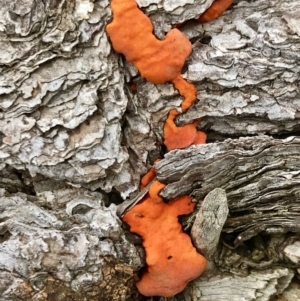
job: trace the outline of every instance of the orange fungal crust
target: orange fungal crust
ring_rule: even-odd
[[[209,8],[198,18],[198,22],[203,23],[211,21],[218,18],[219,17],[226,11],[233,2],[233,0],[215,0]]]
[[[192,47],[188,38],[177,29],[173,29],[169,31],[164,40],[158,40],[153,34],[153,27],[150,20],[138,7],[135,0],[112,0],[111,5],[114,17],[112,22],[108,24],[106,28],[114,48],[118,52],[124,54],[127,60],[135,65],[143,76],[149,81],[155,84],[160,84],[171,81],[179,75],[185,61],[192,51]]]
[[[193,145],[204,144],[206,143],[207,136],[206,133],[205,133],[201,131],[197,131],[196,136],[193,142]]]
[[[180,292],[185,288],[188,282],[197,277],[205,270],[206,260],[193,246],[190,237],[183,231],[178,219],[178,215],[189,214],[194,210],[195,204],[189,196],[181,196],[166,204],[159,193],[166,185],[156,180],[150,186],[149,191],[139,203],[125,213],[122,220],[130,225],[130,231],[141,235],[146,254],[147,269],[137,283],[138,290],[145,296],[156,296],[170,297]],[[185,61],[192,51],[191,42],[176,28],[169,31],[164,40],[158,40],[153,34],[153,27],[150,20],[138,7],[135,0],[111,0],[111,6],[113,13],[113,20],[106,28],[113,46],[116,51],[125,55],[126,59],[137,67],[142,76],[152,83],[157,84],[172,82],[174,86],[184,98],[181,106],[183,113],[193,104],[197,97],[197,91],[194,85],[182,78],[181,70]],[[196,127],[199,120],[181,127],[176,126],[173,119],[180,113],[176,110],[171,110],[164,126],[164,142],[168,150],[179,148],[184,148],[193,144],[205,143],[206,137],[205,133],[197,131]],[[151,182],[156,175],[153,167],[142,177],[140,185],[141,190]]]
[[[193,104],[197,97],[197,91],[194,85],[188,82],[184,79],[182,78],[181,74],[177,76],[172,82],[177,90],[179,91],[180,95],[184,97],[184,99],[182,103],[181,104],[182,111],[184,112]]]
[[[181,148],[185,148],[193,144],[202,144],[206,142],[206,134],[197,130],[196,128],[198,120],[191,124],[187,124],[179,127],[174,122],[175,117],[179,114],[178,111],[174,109],[170,111],[164,126],[164,143],[169,151],[175,149]]]
[[[149,195],[152,200],[157,203],[163,202],[163,198],[159,195],[159,193],[166,185],[156,180],[151,185],[149,189]]]
[[[150,168],[148,172],[143,176],[142,177],[140,181],[140,190],[141,190],[146,186],[153,180],[156,175],[155,169],[153,168],[154,167]],[[154,161],[154,165],[155,164],[161,160],[162,159],[157,159]]]
[[[192,244],[190,237],[182,231],[182,228],[178,220],[178,215],[186,214],[190,213],[194,210],[195,204],[189,196],[182,196],[175,199],[168,203],[164,203],[162,199],[158,194],[158,185],[156,180],[151,186],[155,186],[156,195],[146,196],[143,201],[138,204],[126,213],[122,220],[130,225],[130,230],[142,236],[143,240],[143,245],[146,252],[146,258],[147,268],[142,277],[137,283],[138,290],[145,296],[152,296],[156,295],[166,297],[170,297],[182,291],[186,286],[188,282],[197,277],[206,269],[206,259],[196,251]]]
[[[149,184],[155,176],[156,174],[155,170],[153,169],[155,168],[150,168],[148,172],[141,178],[140,185],[140,190],[141,190]]]

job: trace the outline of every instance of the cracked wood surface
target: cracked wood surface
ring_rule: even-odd
[[[164,153],[162,130],[168,111],[180,106],[181,98],[171,84],[154,85],[141,78],[135,68],[113,52],[105,28],[112,18],[108,0],[16,1],[1,2],[0,39],[0,212],[0,293],[4,301],[101,300],[147,300],[136,293],[134,282],[144,261],[139,238],[125,232],[116,214],[116,205],[127,199],[136,200],[140,176]],[[190,284],[186,291],[170,300],[227,300],[272,300],[272,296],[283,293],[277,300],[291,300],[299,292],[290,281],[300,268],[299,206],[300,142],[298,137],[300,112],[299,90],[300,10],[298,0],[236,0],[230,9],[219,19],[206,24],[185,21],[196,18],[211,4],[213,0],[137,0],[138,4],[153,22],[155,34],[161,39],[176,24],[183,23],[180,28],[193,42],[193,51],[184,68],[184,76],[198,88],[198,102],[175,120],[180,125],[201,117],[198,127],[208,133],[209,144],[169,153],[155,166],[158,179],[169,185],[161,192],[166,199],[188,193],[193,195],[200,206],[204,197],[216,188],[225,189],[229,213],[221,234],[210,217],[205,220],[211,236],[219,237],[213,245],[203,246],[216,250],[206,274]],[[188,232],[194,222],[197,212],[182,220]],[[218,208],[213,208],[207,216],[218,218]],[[133,83],[137,89],[129,89]]]

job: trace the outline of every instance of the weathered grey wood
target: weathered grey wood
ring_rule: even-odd
[[[171,25],[176,25],[176,24],[185,22],[187,20],[193,19],[197,19],[211,4],[214,0],[175,0],[137,0],[138,4],[141,8],[150,18],[154,26],[154,32],[159,38],[163,38],[165,36],[165,32],[169,31],[171,29]]]
[[[277,296],[279,297],[273,300],[275,301],[291,301],[296,300],[300,298],[300,289],[299,284],[297,280],[293,281],[292,281],[288,288],[279,296]]]
[[[229,210],[228,209],[226,194],[224,190],[219,188],[216,188],[207,194],[202,203],[200,209],[197,213],[193,225],[191,229],[191,237],[195,246],[200,253],[204,255],[208,259],[213,259],[216,253],[218,246],[222,229],[226,221]]]
[[[208,192],[217,187],[222,187],[226,192],[229,210],[229,215],[223,229],[223,234],[220,241],[219,253],[214,256],[214,260],[221,271],[228,271],[246,276],[252,269],[257,270],[278,266],[299,268],[300,264],[299,256],[297,247],[300,241],[299,180],[299,162],[300,139],[296,137],[290,137],[284,140],[276,139],[266,136],[259,136],[236,139],[229,139],[222,142],[191,147],[187,149],[173,151],[167,154],[164,159],[155,165],[158,179],[168,184],[160,194],[169,199],[178,194],[192,194],[199,202]],[[187,225],[192,224],[196,213],[186,221]]]
[[[68,182],[74,185],[81,185],[93,190],[100,188],[108,192],[114,187],[126,198],[137,186],[132,179],[131,170],[128,164],[128,153],[121,144],[122,135],[121,122],[128,100],[124,87],[123,69],[118,66],[118,56],[112,53],[108,38],[105,32],[105,27],[111,16],[109,1],[86,2],[76,1],[18,1],[14,4],[1,0],[1,12],[0,61],[1,68],[0,81],[0,131],[2,136],[0,148],[0,161],[21,170],[28,170],[32,177],[38,174]]]
[[[126,238],[111,203],[136,198],[140,176],[163,154],[163,125],[170,108],[179,108],[182,99],[171,84],[153,85],[141,78],[136,69],[112,50],[104,27],[112,18],[108,0],[86,1],[0,1],[0,184],[1,189],[0,214],[0,296],[10,301],[127,300],[147,299],[136,294],[134,281],[143,259],[139,238],[132,235]],[[205,276],[190,284],[189,288],[173,300],[216,300],[215,295],[226,300],[269,300],[272,293],[280,293],[290,282],[292,275],[299,274],[299,169],[300,140],[296,137],[299,131],[299,81],[300,9],[298,0],[235,0],[233,6],[218,20],[203,25],[193,22],[184,23],[180,29],[193,41],[193,51],[183,71],[185,77],[197,86],[199,101],[176,121],[180,125],[201,117],[198,127],[208,133],[208,145],[168,153],[156,167],[159,180],[168,184],[162,193],[168,199],[190,192],[197,199],[199,208],[204,197],[215,188],[225,189],[230,213],[221,234],[216,253]],[[155,32],[160,39],[174,25],[197,17],[211,4],[213,0],[137,0],[153,22]],[[192,226],[196,213],[183,221],[186,231]],[[137,85],[137,92],[131,91],[129,87],[132,82]],[[277,135],[275,139],[257,134]],[[236,287],[246,287],[239,294]]]
[[[272,233],[293,232],[299,233],[300,210],[298,205],[299,201],[300,147],[300,139],[296,137],[291,137],[284,140],[276,139],[267,136],[249,137],[250,138],[229,139],[222,142],[191,147],[185,150],[179,150],[168,153],[163,160],[156,164],[157,178],[168,185],[162,190],[161,195],[169,199],[179,194],[191,194],[200,200],[210,191],[218,186],[226,190],[227,197],[230,214],[223,229],[226,233],[239,232],[234,244],[238,245],[261,231]]]
[[[300,35],[298,22],[300,14],[297,0],[286,2],[274,0],[261,1],[236,1],[233,7],[223,16],[217,20],[203,25],[187,24],[181,28],[191,38],[195,41],[193,45],[193,52],[188,60],[185,75],[187,79],[196,84],[198,92],[198,102],[186,113],[177,117],[178,124],[188,123],[199,117],[203,118],[198,127],[207,131],[211,140],[221,140],[229,136],[237,137],[241,135],[274,134],[278,135],[299,132],[299,82],[298,78],[299,66]],[[157,115],[161,112],[161,119],[167,114],[157,100],[163,100],[165,106],[174,106],[178,98],[176,91],[170,96],[169,87],[153,88],[143,81],[138,81],[140,96],[147,95],[147,103]]]
[[[231,274],[202,277],[190,284],[188,288],[182,293],[173,298],[167,299],[170,301],[174,301],[178,300],[183,301],[191,301],[195,300],[200,301],[210,301],[215,300],[222,301],[226,301],[230,300],[235,301],[268,301],[275,294],[279,294],[289,285],[294,273],[287,269],[277,268],[273,271],[268,270],[259,272],[253,272],[245,277]],[[162,297],[160,301],[164,300]]]
[[[300,31],[299,17],[300,15],[299,4],[296,0],[287,2],[274,0],[267,1],[261,0],[257,1],[238,1],[232,11],[212,24],[204,24],[205,38],[211,37],[210,45],[204,45],[198,42],[194,43],[193,52],[189,60],[187,75],[189,79],[197,83],[199,101],[180,121],[185,121],[199,117],[204,117],[199,127],[226,135],[251,135],[267,133],[274,134],[299,131],[299,82],[298,75],[299,69]]]
[[[135,273],[142,265],[138,249],[125,237],[120,221],[116,215],[116,206],[112,204],[106,209],[102,194],[68,188],[41,192],[37,198],[23,193],[8,194],[4,189],[0,189],[0,301],[31,300],[35,301],[46,300],[131,300],[140,300],[135,287]]]

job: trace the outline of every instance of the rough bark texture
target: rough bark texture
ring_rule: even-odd
[[[180,27],[193,43],[193,51],[183,71],[185,77],[197,86],[198,102],[175,120],[180,125],[202,117],[198,127],[208,134],[208,144],[165,153],[162,136],[163,124],[170,109],[180,105],[181,98],[171,84],[153,85],[141,78],[135,68],[112,50],[105,28],[112,18],[108,0],[33,1],[27,0],[1,1],[0,5],[0,215],[0,301],[147,300],[135,290],[135,280],[145,261],[139,238],[129,233],[116,214],[116,205],[136,195],[140,177],[157,158],[164,157],[155,167],[158,179],[168,186],[160,193],[167,199],[188,193],[195,197],[199,210],[205,196],[216,189],[226,194],[218,207],[210,197],[199,213],[201,222],[194,223],[197,212],[181,220],[187,232],[193,227],[195,245],[204,252],[211,250],[209,267],[203,276],[192,282],[184,292],[169,300],[187,301],[230,300],[280,301],[299,299],[300,243],[300,140],[297,136],[300,128],[299,58],[300,48],[300,9],[298,0],[236,0],[230,9],[219,19],[203,25],[190,20]],[[173,25],[198,17],[213,0],[137,0],[138,4],[153,22],[156,35],[162,38]],[[220,235],[221,221],[226,215],[226,197],[229,213]],[[196,242],[199,231],[203,236],[204,246]],[[129,89],[133,83],[137,89]],[[155,296],[154,300],[166,300]]]

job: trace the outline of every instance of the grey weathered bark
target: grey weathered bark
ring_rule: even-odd
[[[134,289],[137,273],[145,261],[138,237],[128,233],[116,214],[116,205],[137,193],[140,176],[164,153],[162,134],[163,125],[170,108],[179,107],[181,98],[171,84],[153,85],[141,78],[136,69],[112,50],[104,27],[112,19],[108,0],[36,1],[30,0],[0,1],[0,161],[0,301],[47,300],[146,300]],[[188,21],[180,29],[193,41],[193,51],[183,71],[185,77],[197,86],[198,101],[184,114],[177,117],[177,124],[188,123],[197,118],[203,118],[197,127],[208,133],[208,144],[169,152],[155,167],[158,179],[168,185],[161,194],[167,199],[184,194],[194,195],[200,209],[203,198],[217,187],[225,190],[228,203],[229,213],[205,275],[192,282],[184,292],[169,300],[270,300],[283,292],[279,300],[295,300],[293,296],[300,294],[296,279],[300,268],[300,187],[300,140],[297,136],[300,128],[299,58],[300,48],[300,8],[298,0],[236,0],[230,9],[218,20],[205,24]],[[198,17],[213,0],[137,0],[140,6],[153,22],[157,36],[162,38],[173,25]],[[190,231],[196,212],[182,221],[186,230]],[[219,237],[218,227],[212,224],[213,234]],[[214,206],[206,217],[220,211]],[[128,87],[133,83],[137,85],[136,93]]]

